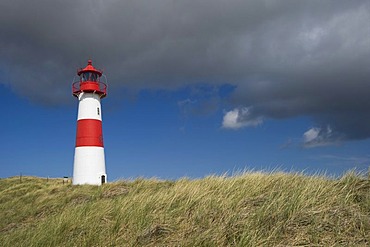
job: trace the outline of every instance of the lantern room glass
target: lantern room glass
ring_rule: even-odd
[[[91,72],[83,72],[82,74],[81,72],[80,78],[82,82],[89,81],[94,81],[94,82],[98,81],[98,74]]]

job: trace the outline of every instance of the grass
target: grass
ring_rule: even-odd
[[[137,179],[133,181],[117,181],[100,187],[92,186],[75,186],[63,184],[62,179],[47,179],[32,177],[23,177],[21,182],[17,176],[0,180],[0,245],[5,246],[370,246],[370,184],[369,179],[357,174],[349,173],[339,179],[332,179],[322,176],[306,176],[301,174],[277,173],[270,174],[254,172],[231,177],[221,176],[212,176],[201,179],[181,179],[174,181],[165,181],[154,179]]]

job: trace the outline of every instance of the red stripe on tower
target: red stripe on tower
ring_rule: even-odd
[[[77,128],[76,143],[76,147],[87,146],[94,146],[103,147],[103,145],[102,123],[100,120],[92,119],[82,119],[77,121]]]

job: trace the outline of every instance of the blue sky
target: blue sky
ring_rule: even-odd
[[[366,172],[370,163],[370,97],[370,30],[366,24],[370,22],[370,3],[366,1],[191,1],[177,1],[161,0],[153,2],[141,1],[57,1],[51,2],[35,1],[7,1],[0,4],[4,12],[0,19],[0,87],[2,94],[1,114],[0,177],[16,176],[20,174],[47,177],[72,176],[77,112],[77,101],[71,94],[71,83],[78,67],[86,67],[87,59],[91,58],[95,67],[103,70],[108,79],[108,96],[102,100],[103,128],[108,179],[112,181],[120,178],[153,177],[174,179],[182,177],[202,177],[212,174],[232,173],[247,170],[277,170],[305,172],[309,174],[320,173],[336,176],[352,169]]]
[[[178,104],[189,95],[187,88],[176,92],[156,92],[145,91],[138,94],[135,99],[129,99],[118,101],[108,97],[103,100],[103,124],[107,170],[110,180],[144,177],[156,177],[168,179],[175,179],[181,177],[201,177],[213,174],[230,174],[246,170],[264,170],[303,171],[308,174],[325,172],[329,175],[339,175],[350,169],[367,170],[370,158],[368,154],[369,140],[353,142],[332,146],[313,148],[305,148],[300,145],[301,134],[311,127],[311,122],[306,116],[287,120],[271,120],[260,126],[238,130],[222,129],[223,109],[209,115],[193,115],[185,113]],[[3,96],[2,112],[5,117],[1,124],[3,132],[2,153],[0,157],[1,168],[0,173],[2,177],[16,176],[20,174],[47,177],[72,176],[77,107],[77,100],[71,96],[69,105],[56,107],[40,106],[16,95],[7,88],[2,86]]]

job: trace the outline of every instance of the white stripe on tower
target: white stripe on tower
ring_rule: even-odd
[[[102,113],[100,99],[100,95],[93,93],[81,92],[78,96],[79,101],[78,114],[76,142],[74,161],[73,184],[85,184],[100,185],[106,181],[105,159],[104,150],[102,130]]]

